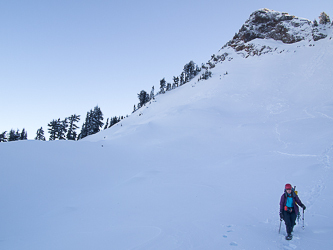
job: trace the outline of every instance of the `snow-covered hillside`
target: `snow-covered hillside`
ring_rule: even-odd
[[[333,221],[331,214],[333,206],[332,162],[333,146],[333,83],[332,66],[333,52],[332,27],[326,26],[327,37],[316,41],[304,40],[290,44],[271,39],[256,39],[249,41],[247,45],[274,48],[262,54],[247,54],[230,46],[224,47],[217,56],[229,51],[225,60],[214,61],[213,77],[206,81],[199,81],[195,78],[189,83],[157,97],[155,102],[149,104],[111,128],[77,142],[63,141],[42,142],[38,141],[23,141],[8,143],[0,143],[0,194],[1,204],[0,249],[8,250],[103,249],[279,249],[330,249],[332,245]],[[286,183],[296,185],[301,200],[307,207],[305,214],[305,229],[301,230],[301,224],[295,227],[294,239],[288,243],[284,238],[284,225],[279,236],[279,201]]]

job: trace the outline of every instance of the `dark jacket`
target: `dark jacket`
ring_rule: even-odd
[[[299,209],[298,205],[302,206],[301,207],[305,206],[303,204],[297,195],[293,190],[291,193],[293,200],[293,207],[296,214],[297,215],[299,211]],[[287,193],[286,190],[282,196],[281,195],[280,204],[280,212],[283,212],[286,205],[287,199]]]

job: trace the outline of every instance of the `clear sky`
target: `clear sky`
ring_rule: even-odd
[[[85,117],[87,112],[97,105],[101,108],[105,118],[131,114],[134,104],[138,103],[137,93],[143,90],[150,92],[153,85],[158,89],[160,79],[165,77],[167,82],[172,82],[172,77],[180,74],[185,64],[192,60],[199,65],[209,60],[211,55],[215,53],[232,38],[253,11],[262,8],[267,8],[314,20],[324,10],[333,20],[333,0],[252,0],[231,1],[217,0],[170,0],[166,1],[150,0],[124,0],[120,1],[102,0],[12,0],[0,2],[0,30],[1,34],[0,45],[0,107],[1,111],[0,122],[0,132],[25,128],[29,139],[33,139],[38,128],[42,127],[47,135],[47,124],[53,119],[63,119],[73,114],[81,115],[81,122]]]

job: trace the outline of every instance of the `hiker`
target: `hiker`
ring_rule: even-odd
[[[280,202],[280,218],[285,221],[287,234],[286,239],[289,240],[292,238],[292,234],[294,225],[296,225],[296,218],[299,212],[299,208],[298,205],[302,207],[304,211],[306,209],[305,205],[302,203],[295,191],[292,187],[291,184],[286,184],[284,193],[281,197]]]

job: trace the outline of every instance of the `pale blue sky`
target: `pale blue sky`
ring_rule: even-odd
[[[1,111],[0,132],[25,128],[28,132],[29,139],[33,139],[38,128],[42,126],[47,134],[47,124],[53,119],[64,118],[75,113],[80,115],[83,121],[87,111],[99,105],[105,117],[117,116],[131,114],[134,104],[138,103],[137,94],[142,90],[150,91],[152,86],[159,87],[159,80],[165,77],[168,82],[172,82],[172,77],[180,74],[185,64],[192,60],[199,65],[207,60],[232,38],[252,12],[261,8],[267,8],[314,20],[323,10],[333,18],[333,0],[327,0],[233,1],[201,0],[137,1],[129,0],[122,1],[90,0],[41,0],[25,1],[12,0],[0,2],[0,30],[1,34],[0,45],[0,78],[1,94],[0,105]]]

